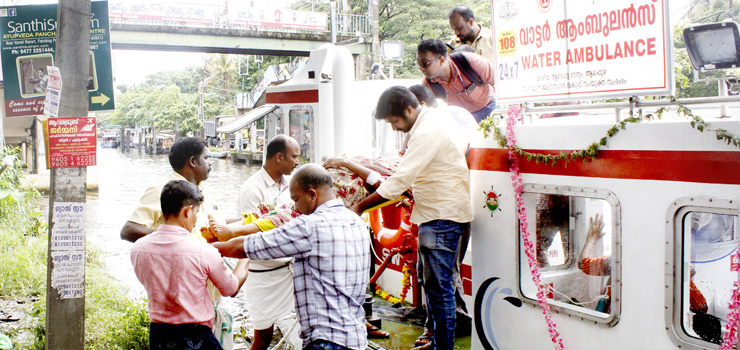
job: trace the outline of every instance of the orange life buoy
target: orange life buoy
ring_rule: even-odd
[[[390,249],[398,247],[402,245],[405,234],[411,232],[413,227],[410,221],[410,211],[404,207],[387,206],[380,209],[375,210],[369,213],[371,227],[375,235],[375,237],[382,246]]]

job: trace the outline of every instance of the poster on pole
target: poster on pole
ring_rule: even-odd
[[[495,50],[497,99],[504,103],[575,100],[597,98],[613,98],[637,95],[667,95],[673,92],[673,55],[672,31],[669,26],[668,0],[601,1],[535,0],[522,1],[506,0],[492,0],[492,14]]]
[[[79,167],[96,165],[96,118],[92,117],[71,117],[69,118],[50,118],[43,121],[44,140],[46,148],[47,168],[74,167]]]
[[[0,57],[2,64],[5,101],[6,117],[38,115],[44,112],[44,102],[50,78],[47,66],[55,66],[54,55],[57,36],[57,4],[44,5],[0,6],[0,33],[2,40],[0,47]],[[91,6],[90,31],[90,54],[89,73],[87,88],[89,92],[89,110],[94,111],[115,109],[113,97],[113,85],[111,63],[110,31],[107,1],[92,1]]]
[[[55,202],[52,207],[53,215],[53,223],[50,240],[50,253],[53,265],[51,273],[51,286],[57,290],[61,299],[78,298],[84,298],[85,231],[85,217],[86,207],[85,203],[71,202]]]
[[[61,73],[58,67],[51,66],[47,66],[47,70],[49,74],[49,79],[46,91],[46,97],[44,103],[44,113],[52,117],[58,117],[59,105],[61,96],[62,82]]]

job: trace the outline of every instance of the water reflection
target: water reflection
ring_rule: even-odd
[[[115,149],[98,149],[98,165],[89,171],[98,175],[99,193],[88,193],[87,199],[86,231],[88,244],[92,244],[104,250],[106,267],[110,274],[130,287],[132,296],[145,296],[145,291],[136,278],[131,265],[129,255],[132,244],[120,239],[120,230],[137,205],[139,199],[146,189],[167,179],[171,171],[167,155],[149,155],[133,150],[125,154]],[[259,170],[259,165],[235,164],[229,160],[212,158],[212,170],[207,181],[212,190],[220,212],[225,217],[234,217],[236,213],[236,202],[240,187],[248,177]],[[48,197],[44,197],[41,203],[43,211],[48,214]]]

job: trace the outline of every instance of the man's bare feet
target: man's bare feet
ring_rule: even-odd
[[[218,224],[213,217],[209,215],[209,228],[213,235],[220,241],[227,241],[232,238],[233,238],[234,234],[233,229],[227,225],[219,223]]]

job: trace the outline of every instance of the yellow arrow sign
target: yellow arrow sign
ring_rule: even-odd
[[[96,104],[94,103],[98,103],[102,106],[106,104],[106,103],[111,99],[104,94],[102,93],[98,96],[92,96],[91,99],[91,103]]]

